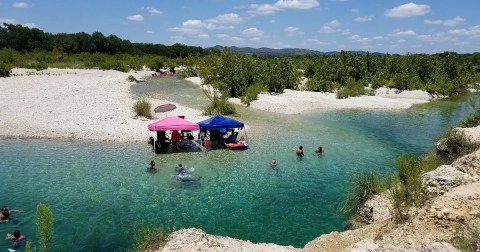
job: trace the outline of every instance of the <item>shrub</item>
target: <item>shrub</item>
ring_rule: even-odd
[[[421,159],[413,155],[402,155],[397,159],[396,164],[398,172],[398,176],[401,184],[404,190],[404,202],[409,205],[414,205],[419,206],[423,204],[426,198],[426,189],[424,185],[422,180]]]
[[[398,223],[402,223],[409,219],[409,206],[405,203],[404,198],[405,200],[406,196],[405,188],[400,184],[398,183],[393,186],[389,188],[390,196],[391,196],[392,208],[391,212],[393,220]]]
[[[133,110],[136,114],[136,116],[142,116],[147,118],[150,119],[152,118],[151,109],[151,103],[146,100],[142,100],[135,102],[135,104],[133,106]]]
[[[479,144],[473,143],[467,139],[464,133],[460,131],[454,130],[449,130],[443,137],[440,141],[439,147],[437,147],[438,154],[449,162],[452,162],[459,157],[470,153],[476,150],[479,146]]]
[[[325,80],[321,78],[317,78],[315,75],[314,78],[308,79],[308,80],[306,84],[306,89],[307,91],[322,92],[332,92],[334,87],[333,83],[330,81]]]
[[[128,72],[129,70],[128,66],[123,62],[119,60],[109,60],[99,64],[101,70],[115,70],[123,72]]]
[[[243,100],[244,103],[248,105],[250,105],[250,102],[256,100],[258,95],[266,90],[266,88],[264,85],[260,84],[255,84],[251,86],[249,86],[246,90],[246,94]]]
[[[211,93],[209,90],[203,89],[204,93],[211,102],[204,110],[203,113],[205,115],[221,114],[225,115],[234,114],[236,113],[236,109],[234,105],[227,100],[226,96],[221,94],[219,90],[213,90]]]
[[[133,252],[150,251],[154,251],[159,249],[165,242],[168,236],[169,232],[159,228],[151,228],[145,227],[144,223],[135,223],[133,227],[134,244],[132,248],[127,251]]]
[[[11,68],[9,65],[4,63],[0,61],[0,77],[8,77],[10,76]]]
[[[50,209],[45,204],[41,203],[37,205],[37,233],[39,241],[40,247],[40,251],[48,251],[49,246],[51,239],[52,241],[53,233],[53,224],[54,220],[53,215]]]
[[[460,123],[459,127],[466,128],[475,127],[480,125],[480,110],[477,110],[476,112]]]
[[[138,81],[133,75],[129,75],[127,78],[128,81],[131,82],[138,82]]]
[[[38,70],[36,71],[40,71],[43,70],[48,69],[48,65],[46,63],[42,62],[35,62],[37,63],[33,63],[29,65],[29,68],[32,68]]]
[[[350,97],[355,97],[366,94],[366,92],[365,88],[361,82],[355,82],[355,80],[351,78],[349,78],[346,85],[338,90],[337,91],[337,99],[342,99]]]
[[[353,177],[352,184],[347,194],[347,198],[340,210],[345,214],[349,214],[358,213],[358,210],[364,205],[367,200],[371,198],[376,194],[378,194],[382,192],[384,188],[377,175],[372,172],[361,174],[355,174]]]
[[[480,248],[480,229],[477,227],[466,226],[457,231],[456,235],[452,238],[452,241],[451,241],[454,246],[462,251],[478,251]]]
[[[446,160],[437,154],[437,152],[433,149],[431,149],[426,152],[423,156],[421,162],[421,169],[422,173],[425,173],[434,170],[438,167],[442,165],[446,164]]]

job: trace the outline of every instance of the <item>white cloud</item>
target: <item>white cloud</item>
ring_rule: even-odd
[[[229,37],[227,40],[237,44],[240,44],[244,42],[244,39],[240,37]]]
[[[366,16],[362,17],[358,17],[354,19],[354,21],[359,22],[369,22],[373,20],[374,16]]]
[[[444,32],[439,32],[435,34],[431,34],[419,35],[415,38],[421,41],[433,43],[442,42],[454,42],[458,40],[457,38],[452,37],[448,36],[448,34]]]
[[[242,17],[239,15],[235,13],[229,13],[227,14],[221,14],[216,17],[213,19],[207,19],[206,22],[216,23],[229,24],[237,24],[243,21]]]
[[[262,39],[258,37],[252,37],[254,38],[250,38],[249,41],[254,42],[260,42]]]
[[[135,14],[137,15],[127,16],[126,19],[133,21],[143,21],[144,19],[145,18],[141,15],[139,14]]]
[[[296,27],[288,26],[290,27],[286,27],[284,30],[285,32],[289,32],[289,33],[298,31],[299,29],[300,28]]]
[[[162,11],[159,10],[155,8],[151,7],[144,7],[146,8],[142,8],[142,10],[146,10],[151,16],[157,16],[162,14]]]
[[[426,24],[435,25],[443,25],[449,27],[458,26],[456,25],[463,24],[465,20],[465,19],[461,17],[456,17],[452,19],[440,20],[424,20],[425,25]]]
[[[251,10],[249,12],[253,14],[260,15],[271,15],[275,14],[275,11],[279,10],[279,8],[273,5],[267,4],[252,4],[249,6]]]
[[[248,28],[242,31],[243,36],[244,35],[252,37],[260,37],[264,35],[264,33],[263,31],[256,28]]]
[[[329,43],[321,41],[317,39],[316,39],[308,38],[310,39],[305,39],[304,42],[306,44],[324,45],[328,45]]]
[[[390,9],[385,11],[385,16],[389,17],[400,18],[405,18],[410,17],[419,16],[427,14],[431,11],[431,9],[429,5],[417,4],[410,2],[411,3],[401,5]]]
[[[459,36],[465,36],[476,37],[480,37],[480,25],[476,26],[473,26],[467,29],[462,29],[448,30],[448,34]]]
[[[358,9],[351,9],[350,11],[353,13],[358,13],[361,11]]]
[[[323,25],[318,32],[325,33],[338,33],[340,32],[347,35],[351,33],[350,32],[348,29],[341,29],[342,24],[341,22],[337,20],[334,20],[330,22]]]
[[[32,23],[24,23],[26,24],[22,24],[22,26],[32,28],[39,28],[36,24]]]
[[[14,2],[12,5],[12,7],[17,8],[27,8],[29,7],[28,3],[24,2]]]
[[[305,10],[315,8],[321,4],[316,0],[279,0],[274,4],[250,4],[249,8],[252,10],[248,11],[253,14],[260,15],[273,15],[276,11],[290,9],[296,9]]]
[[[304,10],[313,8],[319,6],[319,2],[316,0],[278,0],[274,5],[282,9],[302,9]]]
[[[180,27],[174,27],[169,29],[169,31],[185,33],[186,34],[195,34],[202,33],[204,29],[205,30],[212,30],[229,29],[233,29],[233,27],[231,26],[218,26],[210,22],[208,22],[200,20],[190,19],[191,20],[184,21]]]
[[[272,24],[276,22],[277,21],[273,19],[269,21],[271,22],[269,23],[273,23]]]
[[[388,39],[382,36],[376,36],[372,38],[374,39],[372,40],[381,40]]]
[[[197,38],[202,39],[208,39],[209,37],[209,35],[207,34],[199,34],[197,37]]]
[[[407,41],[405,39],[401,39],[396,42],[398,43],[404,43]]]
[[[15,19],[1,18],[0,17],[0,22],[1,24],[6,23],[11,24],[15,24],[17,23]]]
[[[348,38],[353,42],[360,43],[367,43],[371,41],[370,39],[363,37],[362,37],[358,35],[354,35]]]
[[[148,30],[145,32],[148,34],[153,34],[155,32]]]
[[[394,37],[398,37],[413,36],[417,34],[412,30],[400,31],[396,30],[395,32],[394,30],[394,33],[387,35],[389,36]]]

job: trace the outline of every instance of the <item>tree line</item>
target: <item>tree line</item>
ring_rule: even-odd
[[[184,58],[193,55],[202,55],[207,51],[200,47],[189,46],[180,44],[176,44],[169,46],[159,44],[139,43],[133,43],[128,40],[122,39],[114,35],[105,36],[100,32],[95,32],[90,35],[84,32],[69,34],[65,33],[53,34],[43,31],[37,28],[30,28],[24,26],[4,23],[0,28],[0,49],[12,49],[19,52],[32,52],[36,50],[41,50],[49,52],[56,50],[68,54],[91,53],[96,53],[112,55],[120,54],[141,55],[159,55],[171,58]]]

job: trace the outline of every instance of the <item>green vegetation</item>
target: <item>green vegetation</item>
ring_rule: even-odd
[[[54,219],[53,214],[48,206],[42,203],[38,203],[36,211],[37,225],[37,233],[39,244],[39,251],[44,252],[49,251],[50,243],[53,237],[53,229]],[[24,247],[26,252],[37,251],[37,248],[32,248],[29,240]]]
[[[463,128],[467,128],[479,126],[480,124],[480,110],[477,110],[476,112],[466,119],[461,122],[459,126]]]
[[[206,115],[211,115],[218,114],[227,115],[234,114],[236,113],[236,109],[234,105],[228,101],[226,97],[214,91],[214,94],[209,94],[206,90],[205,93],[210,100],[212,102],[204,109],[203,114]]]
[[[147,118],[150,119],[152,118],[151,109],[151,105],[149,101],[145,100],[142,99],[142,100],[135,102],[133,106],[133,110],[136,114],[136,116],[142,116]]]
[[[477,251],[480,247],[480,228],[472,226],[467,225],[459,230],[457,232],[453,239],[451,241],[454,246],[462,251],[466,252],[470,252]]]
[[[357,214],[358,212],[368,199],[372,198],[373,196],[382,192],[384,188],[377,175],[372,172],[361,174],[354,174],[351,186],[350,186],[348,195],[346,200],[340,209],[341,212],[347,214]]]
[[[4,63],[0,61],[0,77],[8,77],[10,76],[11,68],[10,66],[5,63]]]
[[[138,82],[138,81],[133,75],[129,75],[127,78],[128,81],[131,82]]]
[[[40,247],[40,251],[49,251],[48,248],[53,236],[53,226],[54,220],[53,215],[49,207],[42,203],[40,203],[37,207],[37,233],[39,241]]]
[[[133,247],[127,251],[131,252],[135,252],[152,251],[157,250],[164,244],[167,237],[170,232],[164,230],[159,228],[150,228],[146,227],[143,223],[135,223],[133,227],[134,243]]]
[[[451,129],[444,135],[440,141],[439,155],[450,163],[462,156],[470,153],[479,148],[479,144],[473,143],[468,139],[463,132],[455,130],[456,129]]]

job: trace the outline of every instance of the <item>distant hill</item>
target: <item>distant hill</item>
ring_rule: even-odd
[[[262,48],[242,47],[231,46],[230,49],[234,52],[242,54],[262,56],[290,56],[310,54],[313,55],[336,55],[340,53],[339,51],[335,51],[323,52],[314,50],[297,48],[291,48],[275,49],[263,47]],[[223,50],[224,46],[217,45],[213,47],[207,48],[205,49]],[[349,51],[356,54],[363,54],[368,53],[365,51]],[[374,52],[373,55],[380,55],[383,53]]]

